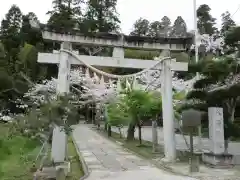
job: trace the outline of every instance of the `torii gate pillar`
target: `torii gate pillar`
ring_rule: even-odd
[[[70,81],[70,73],[71,63],[69,61],[69,54],[63,51],[60,51],[59,61],[58,78],[57,88],[56,90],[58,94],[62,94],[69,93]],[[61,49],[63,49],[71,51],[72,49],[72,44],[68,42],[62,42],[61,47]]]
[[[172,76],[171,59],[165,59],[162,64],[161,81],[161,85],[162,105],[163,122],[164,150],[165,156],[164,161],[172,162],[176,160],[176,148],[174,124],[174,117],[172,93]]]

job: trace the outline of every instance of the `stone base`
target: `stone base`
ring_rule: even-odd
[[[165,158],[163,158],[160,160],[164,163],[174,163],[179,161],[179,159],[173,159],[175,160],[170,159],[163,157]]]
[[[190,157],[189,160],[189,172],[192,173],[199,172],[199,167],[200,163],[199,160],[199,156],[192,156],[194,157]]]
[[[67,176],[69,172],[70,174],[71,168],[71,163],[69,162],[63,162],[65,163],[55,166],[56,170],[56,171],[60,169],[63,169],[64,170],[64,174]]]
[[[215,154],[211,152],[206,152],[208,153],[203,153],[202,156],[202,161],[209,166],[215,168],[230,168],[234,166],[233,157],[233,155],[229,154]]]
[[[44,179],[49,180],[55,180],[56,178],[56,168],[54,167],[43,167],[42,170],[38,170],[38,171],[34,173],[34,179],[40,180]]]

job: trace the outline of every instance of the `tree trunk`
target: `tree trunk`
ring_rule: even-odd
[[[122,138],[122,134],[120,126],[118,129],[119,131],[120,138]]]
[[[227,108],[230,118],[229,119],[230,121],[228,122],[234,122],[235,112],[237,100],[236,98],[233,98],[229,100],[226,104]]]
[[[142,138],[141,125],[138,125],[138,130],[139,142],[140,146],[142,143]]]
[[[107,131],[108,129],[108,124],[105,122],[104,130]]]
[[[111,131],[112,133],[111,129],[111,126],[109,124],[107,129],[108,133],[108,137],[111,137]]]
[[[129,141],[134,140],[135,127],[136,126],[131,124],[128,126],[127,137],[128,142]]]

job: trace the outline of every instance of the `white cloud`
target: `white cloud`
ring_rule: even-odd
[[[178,15],[182,16],[187,23],[189,29],[193,29],[193,0],[168,0],[164,1],[160,0],[118,0],[118,4],[117,9],[120,15],[121,27],[124,33],[129,33],[135,20],[141,17],[149,19],[150,21],[159,20],[165,15],[169,16],[173,22]],[[31,11],[36,13],[41,22],[46,22],[48,18],[46,14],[47,11],[51,10],[51,0],[9,0],[1,2],[0,10],[0,19],[4,18],[4,16],[7,12],[12,4],[17,4],[24,14]],[[207,3],[212,9],[211,13],[214,17],[218,19],[218,26],[220,26],[220,15],[224,12],[228,10],[230,13],[234,13],[237,9],[240,3],[238,0],[231,0],[231,4],[229,1],[209,0],[197,0],[197,5]],[[234,15],[233,19],[240,25],[240,10]]]

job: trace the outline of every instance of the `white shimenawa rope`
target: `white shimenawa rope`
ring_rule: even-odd
[[[115,79],[132,78],[138,76],[139,76],[145,73],[151,69],[157,66],[161,63],[162,63],[162,61],[169,59],[171,59],[171,57],[166,57],[156,62],[156,64],[149,68],[147,68],[137,73],[126,75],[116,75],[108,73],[107,73],[96,68],[95,68],[79,58],[77,54],[75,54],[72,52],[68,50],[62,49],[61,48],[60,53],[61,51],[69,54],[75,58],[83,64],[88,68],[92,70],[94,72],[107,77],[110,78]]]

